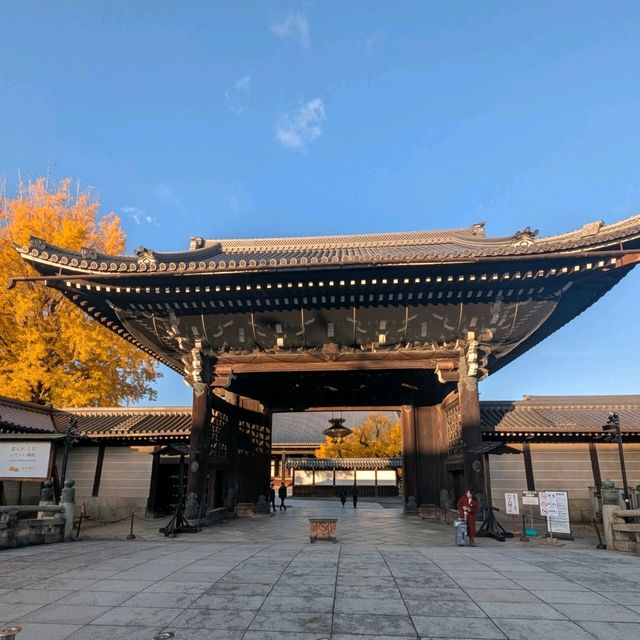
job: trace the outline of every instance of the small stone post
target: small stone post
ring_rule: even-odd
[[[64,508],[64,541],[73,541],[73,527],[75,511],[75,480],[65,480],[61,498],[61,504]]]
[[[50,481],[46,481],[43,486],[39,503],[39,506],[48,506],[55,505],[55,500],[53,487],[53,483]],[[38,512],[37,518],[40,519],[55,517],[55,513],[43,512]]]

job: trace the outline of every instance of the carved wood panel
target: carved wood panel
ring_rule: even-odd
[[[461,455],[463,451],[462,424],[459,401],[457,397],[444,407],[445,417],[447,445],[449,456]]]

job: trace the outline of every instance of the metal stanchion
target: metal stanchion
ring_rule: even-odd
[[[133,532],[134,522],[134,514],[133,510],[131,510],[130,521],[130,532],[128,536],[127,537],[128,540],[135,539],[136,537]]]
[[[78,521],[76,533],[76,539],[78,539],[80,534],[81,527],[84,515],[82,510],[80,513],[80,515]]]
[[[9,627],[4,628],[0,628],[0,639],[5,640],[15,640],[16,634],[23,630],[21,626],[16,624]]]

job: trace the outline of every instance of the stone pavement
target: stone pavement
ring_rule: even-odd
[[[117,639],[150,640],[158,630],[172,630],[177,640],[377,640],[418,638],[555,640],[600,639],[640,639],[640,557],[598,550],[576,542],[557,547],[511,541],[504,544],[480,539],[477,548],[454,548],[451,528],[401,516],[401,511],[363,502],[357,510],[332,503],[293,501],[289,510],[268,516],[230,521],[197,534],[168,539],[157,534],[158,523],[137,522],[136,540],[126,541],[127,523],[87,531],[89,537],[79,542],[27,548],[0,552],[0,623],[18,622],[24,627],[17,640],[96,640]],[[308,543],[307,515],[337,515],[339,543]]]

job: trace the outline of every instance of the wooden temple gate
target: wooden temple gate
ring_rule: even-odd
[[[257,497],[256,491],[263,494],[270,483],[271,415],[260,410],[259,403],[246,399],[235,398],[235,402],[225,401],[212,392],[210,385],[198,382],[194,386],[192,418],[190,434],[190,448],[196,452],[191,455],[187,479],[185,512],[188,517],[197,517],[220,501],[230,504],[255,502]]]
[[[253,502],[268,489],[271,412],[368,407],[402,408],[402,424],[405,498],[420,503],[438,503],[441,490],[483,490],[483,453],[478,382],[522,354],[591,305],[626,274],[640,258],[640,216],[615,224],[590,223],[575,232],[542,238],[529,229],[504,238],[486,238],[483,225],[449,231],[323,237],[240,240],[208,240],[193,238],[188,252],[158,253],[142,247],[132,256],[108,256],[89,249],[71,252],[38,239],[16,250],[42,275],[34,279],[56,288],[97,321],[183,375],[194,391],[187,493],[187,514],[198,514],[205,508],[208,478],[221,462],[221,449],[229,466],[227,481],[235,502]]]

